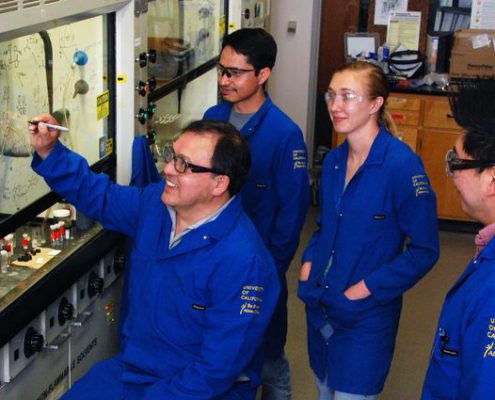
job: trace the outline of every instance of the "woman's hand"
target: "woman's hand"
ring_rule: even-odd
[[[40,114],[32,119],[40,123],[36,124],[29,124],[29,131],[31,135],[31,143],[35,150],[42,159],[45,159],[50,153],[55,146],[60,134],[58,130],[48,128],[44,123],[48,123],[58,125],[58,121],[52,116],[48,114]]]
[[[309,279],[310,271],[311,273],[312,262],[308,261],[301,266],[299,277],[299,280],[302,281],[306,281]]]
[[[349,287],[344,293],[345,296],[350,300],[358,300],[363,299],[368,297],[372,294],[371,293],[368,289],[364,281],[365,280],[362,280],[356,284]]]

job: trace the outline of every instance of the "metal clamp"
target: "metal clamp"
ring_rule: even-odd
[[[54,339],[51,343],[46,345],[45,348],[48,350],[54,351],[59,350],[60,347],[71,337],[71,333],[67,332],[69,331],[64,331]]]
[[[89,318],[93,316],[93,312],[89,311],[84,311],[75,318],[71,323],[71,325],[77,327],[81,327],[87,322]]]

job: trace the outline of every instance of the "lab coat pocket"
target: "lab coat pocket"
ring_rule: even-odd
[[[159,303],[156,310],[156,323],[159,330],[167,337],[176,343],[191,345],[202,343],[202,335],[208,310],[208,304],[204,301],[198,298],[191,297],[183,293],[179,294],[167,293],[159,297]]]
[[[439,328],[435,338],[434,347],[432,351],[432,357],[431,364],[436,366],[434,369],[430,368],[436,376],[433,377],[436,382],[460,382],[461,376],[461,360],[458,342],[448,336],[444,329]],[[455,385],[444,385],[445,387],[441,390],[449,391],[449,393],[445,392],[445,398],[454,398],[457,391]]]
[[[339,292],[336,296],[335,303],[336,313],[341,321],[346,324],[350,324],[353,325],[359,321],[373,305],[376,301],[370,296],[362,299],[356,300],[350,300],[343,292]]]
[[[319,308],[319,303],[320,299],[323,294],[325,289],[322,287],[318,287],[315,283],[310,280],[304,281],[298,280],[298,286],[297,295],[308,307],[313,308]]]

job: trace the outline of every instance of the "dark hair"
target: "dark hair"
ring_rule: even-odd
[[[257,72],[261,69],[267,67],[272,69],[275,63],[277,52],[277,46],[275,40],[268,32],[261,28],[244,28],[233,32],[230,34],[224,37],[222,44],[222,50],[227,46],[231,47],[235,52],[243,55],[247,58],[247,62],[252,65]]]
[[[465,130],[465,134],[463,144],[464,151],[476,160],[485,161],[495,161],[495,78],[480,78],[472,80],[462,80],[453,84],[449,96],[449,100],[454,117],[457,123]],[[484,169],[480,167],[480,172]]]
[[[388,112],[386,110],[386,101],[389,95],[389,88],[387,79],[385,74],[381,67],[370,62],[364,61],[357,61],[345,64],[338,68],[334,73],[335,74],[339,72],[349,71],[366,74],[367,80],[364,82],[368,89],[368,95],[372,98],[383,97],[384,102],[380,109],[377,122],[380,125],[384,124],[388,131],[395,135],[397,133],[397,129],[395,123]]]
[[[239,193],[246,179],[251,164],[251,160],[248,142],[243,138],[239,132],[231,123],[211,120],[196,120],[188,124],[181,132],[190,132],[198,134],[203,134],[207,133],[217,135],[218,138],[212,158],[212,168],[222,172],[229,177],[230,181],[228,189],[230,195],[232,196]]]

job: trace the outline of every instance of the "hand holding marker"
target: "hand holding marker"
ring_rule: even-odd
[[[69,130],[68,128],[61,126],[44,122],[47,127],[50,129],[59,130],[59,131],[68,132]],[[44,121],[28,121],[29,124],[38,126],[37,125],[41,122],[43,122]]]

